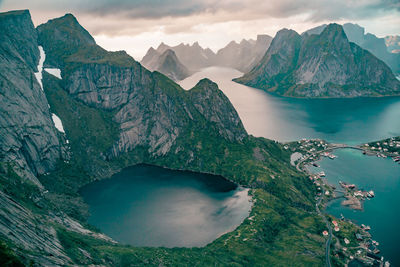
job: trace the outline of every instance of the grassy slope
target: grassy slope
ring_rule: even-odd
[[[139,148],[112,161],[106,161],[98,155],[107,151],[111,144],[109,137],[115,138],[118,131],[111,119],[112,113],[89,107],[72,98],[62,88],[62,84],[54,77],[44,74],[45,91],[53,112],[57,114],[63,122],[66,133],[70,141],[73,158],[69,164],[62,163],[62,168],[51,174],[40,179],[64,206],[68,206],[70,215],[84,222],[84,205],[77,193],[78,188],[93,179],[90,166],[95,166],[98,171],[111,169],[115,170],[138,163],[148,163],[175,169],[183,169],[218,174],[243,185],[251,187],[256,202],[250,216],[254,216],[253,220],[247,220],[233,232],[226,234],[204,248],[178,248],[174,249],[156,248],[136,248],[128,246],[115,245],[69,232],[65,229],[59,228],[59,236],[70,257],[74,259],[76,263],[87,264],[87,260],[77,248],[85,248],[93,257],[93,263],[104,263],[118,265],[141,265],[145,263],[152,265],[187,265],[191,264],[204,266],[212,264],[223,265],[264,265],[268,263],[275,266],[304,265],[321,266],[323,259],[322,240],[319,235],[323,226],[321,221],[313,212],[313,187],[305,177],[290,166],[288,152],[282,149],[280,144],[261,138],[248,137],[241,143],[232,143],[222,139],[208,130],[213,125],[205,125],[204,121],[191,125],[186,132],[182,134],[167,156],[160,158],[149,157],[146,148]],[[173,94],[180,95],[180,91],[166,83],[171,80],[160,78],[159,83]],[[255,151],[259,151],[259,155],[255,158]]]

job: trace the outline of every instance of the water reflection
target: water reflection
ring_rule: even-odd
[[[204,246],[226,232],[234,230],[248,215],[251,208],[247,189],[238,188],[232,183],[218,176],[214,176],[188,172],[178,172],[152,166],[142,165],[125,169],[110,179],[90,184],[83,188],[81,192],[85,200],[89,204],[91,215],[88,222],[96,226],[109,236],[122,243],[140,246],[189,247],[196,246]]]
[[[332,142],[341,142],[353,144],[400,135],[400,97],[340,99],[304,99],[286,98],[272,95],[261,90],[241,85],[232,81],[233,78],[243,75],[237,70],[221,67],[209,67],[180,82],[181,86],[186,89],[190,89],[201,79],[206,77],[217,83],[219,87],[228,97],[238,112],[247,131],[254,136],[261,136],[280,141],[291,141],[303,138],[322,138]]]

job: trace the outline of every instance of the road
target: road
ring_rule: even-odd
[[[319,206],[322,200],[323,196],[322,194],[318,199],[316,204],[316,208],[317,212],[323,219],[328,229],[328,238],[325,245],[325,249],[326,265],[327,267],[331,267],[330,254],[330,246],[332,239],[332,229],[331,225],[324,214],[320,211]],[[331,144],[331,147],[321,151],[319,151],[310,155],[309,156],[302,159],[296,164],[296,169],[299,171],[308,173],[307,169],[303,168],[304,166],[301,164],[303,163],[313,155],[315,159],[315,155],[341,148],[350,148],[355,149],[362,150],[360,147],[356,146],[350,146],[343,144]]]
[[[320,204],[323,197],[321,195],[318,200],[316,204],[316,208],[317,212],[323,219],[328,229],[328,238],[326,242],[325,252],[326,260],[326,265],[327,267],[331,267],[330,256],[330,246],[332,238],[332,228],[329,222],[323,213],[322,214],[319,208],[319,204]]]

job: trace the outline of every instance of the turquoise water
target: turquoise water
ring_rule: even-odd
[[[125,169],[111,178],[89,184],[81,189],[81,193],[84,199],[89,205],[91,215],[88,222],[97,227],[113,239],[122,243],[137,246],[189,247],[198,246],[203,246],[211,242],[221,235],[236,228],[249,214],[251,207],[250,198],[247,190],[239,188],[234,184],[218,176],[209,175],[190,172],[174,171],[147,165],[139,165]]]
[[[337,217],[343,214],[345,218],[350,219],[358,224],[365,224],[371,226],[371,233],[374,239],[380,243],[379,248],[383,256],[391,262],[395,266],[400,266],[400,255],[399,251],[400,233],[400,165],[387,158],[381,158],[363,155],[359,150],[341,149],[334,152],[339,158],[332,160],[326,158],[319,162],[320,168],[310,167],[310,170],[315,172],[323,170],[326,174],[327,180],[339,188],[338,182],[341,180],[350,183],[356,184],[360,189],[369,190],[374,190],[375,194],[375,198],[364,201],[364,211],[356,211],[343,206],[339,203],[344,199],[339,199],[331,203],[327,208],[327,212]]]
[[[219,67],[208,67],[180,82],[181,86],[186,89],[190,89],[201,79],[206,77],[217,83],[219,87],[228,97],[237,111],[248,133],[256,136],[260,136],[280,141],[292,141],[304,138],[320,138],[332,142],[352,144],[358,144],[369,141],[400,135],[400,97],[370,98],[336,99],[301,99],[278,97],[257,89],[249,87],[233,82],[232,79],[241,76],[240,72],[234,69]]]

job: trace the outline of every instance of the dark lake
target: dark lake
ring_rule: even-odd
[[[140,165],[127,168],[109,179],[95,182],[82,188],[81,193],[84,199],[89,205],[91,215],[88,222],[97,227],[103,232],[118,242],[139,246],[188,247],[203,246],[211,242],[226,232],[234,230],[249,214],[251,204],[247,189],[241,188],[219,176],[180,171],[175,171],[148,165]]]

